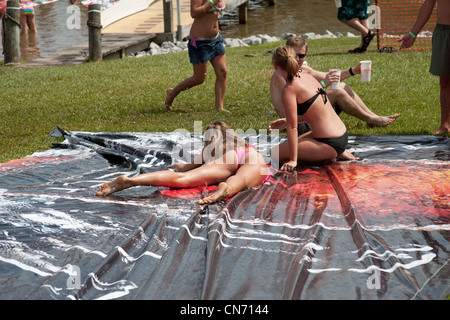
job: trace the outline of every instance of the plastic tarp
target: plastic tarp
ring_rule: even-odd
[[[0,299],[212,299],[216,300],[293,299],[444,299],[450,292],[450,214],[449,205],[450,183],[450,140],[444,137],[424,136],[351,136],[349,147],[361,160],[320,166],[301,165],[294,173],[279,172],[274,167],[272,177],[265,185],[241,192],[227,201],[200,207],[195,200],[214,190],[215,186],[186,189],[136,187],[105,197],[94,196],[98,186],[122,174],[130,175],[165,169],[176,157],[188,157],[201,150],[201,137],[193,133],[102,133],[68,132],[55,129],[66,138],[50,150],[0,165]],[[243,136],[254,144],[268,160],[268,151],[275,141],[270,136],[248,134]],[[187,152],[176,149],[180,146],[191,146]]]

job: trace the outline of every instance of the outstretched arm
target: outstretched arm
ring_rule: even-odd
[[[432,13],[436,3],[436,0],[425,0],[420,9],[418,16],[414,25],[408,34],[402,36],[398,42],[402,42],[400,49],[408,48],[412,46],[415,42],[415,38],[420,32],[429,19]]]

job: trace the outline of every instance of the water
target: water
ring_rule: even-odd
[[[238,24],[238,9],[227,14],[220,20],[221,28],[224,37],[237,38],[243,38],[251,35],[262,34],[268,34],[272,36],[280,36],[284,33],[291,33],[300,34],[308,32],[313,32],[322,34],[327,30],[334,32],[354,31],[337,20],[337,10],[333,1],[327,0],[312,1],[308,0],[277,0],[276,6],[269,6],[267,0],[251,0],[248,12],[248,24]],[[67,23],[73,13],[67,10],[71,4],[71,0],[60,0],[55,2],[41,5],[36,8],[36,22],[38,30],[37,37],[31,34],[22,36],[22,60],[32,60],[39,56],[43,57],[51,53],[65,49],[88,40],[87,15],[87,8],[79,3],[75,5],[81,10],[81,22],[79,28],[69,30]]]
[[[238,9],[234,10],[221,19],[221,28],[224,37],[238,38],[242,38],[258,34],[268,34],[272,36],[280,36],[284,33],[293,33],[298,35],[309,32],[324,34],[326,30],[343,33],[348,31],[356,33],[354,29],[349,28],[337,19],[337,9],[333,0],[319,0],[315,1],[307,0],[277,0],[275,6],[269,6],[267,0],[251,0],[248,10],[248,24],[239,24],[238,17]]]
[[[81,16],[80,29],[68,29],[67,22],[73,13],[71,11],[67,14],[67,8],[72,5],[69,0],[60,0],[55,2],[41,5],[36,8],[36,20],[38,31],[38,36],[39,48],[42,56],[52,52],[61,50],[88,40],[88,29],[86,24],[87,20],[87,7],[80,5],[76,5],[80,10]]]
[[[87,8],[79,4],[74,5],[80,9],[80,27],[70,29],[67,25],[67,20],[71,21],[72,11],[67,12],[68,7],[71,6],[70,0],[61,0],[37,6],[35,11],[37,30],[38,28],[37,36],[31,33],[27,35],[21,34],[21,51],[22,59],[27,60],[32,60],[39,56],[43,57],[52,53],[58,51],[68,48],[88,40],[88,29],[86,24],[87,20]]]
[[[70,10],[67,14],[67,8],[71,5],[70,0],[60,0],[55,2],[49,3],[36,7],[36,24],[38,29],[37,40],[37,46],[39,49],[40,56],[44,57],[49,54],[58,51],[71,47],[87,40],[88,38],[88,29],[86,24],[87,20],[87,7],[80,5],[76,5],[80,10],[81,15],[80,22],[80,28],[70,29],[67,26],[67,22],[73,13]]]

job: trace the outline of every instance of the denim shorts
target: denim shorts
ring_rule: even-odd
[[[225,53],[224,41],[222,37],[219,33],[218,36],[214,38],[210,39],[201,38],[197,39],[191,38],[189,39],[188,50],[190,61],[192,64],[205,63],[217,56]]]
[[[368,15],[367,11],[370,1],[366,0],[342,0],[342,6],[338,10],[338,20],[343,21],[347,21],[356,18],[362,20],[368,20]]]

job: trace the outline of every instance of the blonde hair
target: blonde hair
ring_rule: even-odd
[[[296,47],[301,48],[305,47],[305,53],[309,52],[308,51],[308,45],[306,41],[302,38],[298,36],[292,36],[286,41],[286,45],[292,47]]]
[[[229,127],[226,123],[221,121],[217,121],[207,125],[204,134],[204,147],[202,152],[203,156],[205,162],[222,157],[225,153],[231,150],[238,148],[247,147],[245,140],[241,138],[236,134],[234,130]]]
[[[287,76],[286,80],[289,84],[292,81],[299,71],[299,67],[298,63],[296,59],[296,55],[294,51],[291,47],[286,45],[283,45],[276,48],[273,53],[272,58],[272,63],[287,71]]]

